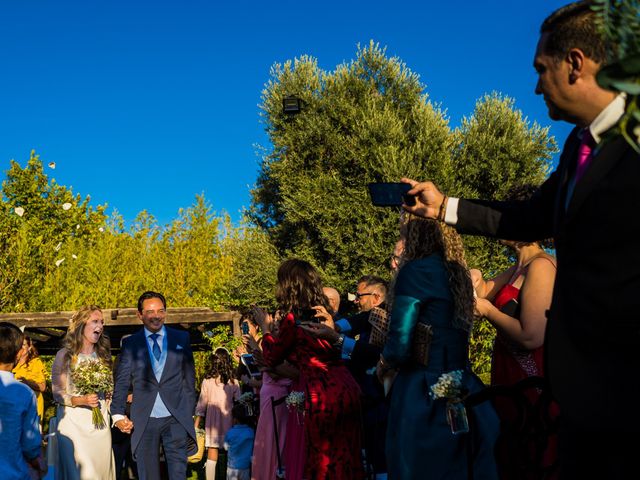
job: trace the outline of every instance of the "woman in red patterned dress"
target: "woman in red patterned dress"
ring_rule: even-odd
[[[314,338],[305,331],[303,323],[313,317],[325,322],[331,322],[331,316],[327,313],[328,301],[323,293],[321,280],[317,272],[308,262],[292,259],[284,262],[279,268],[276,297],[282,311],[288,312],[280,323],[277,337],[271,335],[267,315],[255,315],[256,322],[265,333],[262,344],[265,361],[273,367],[286,360],[298,368],[301,374],[292,386],[292,392],[299,391],[305,394],[305,414],[289,414],[285,451],[285,467],[287,480],[313,479],[354,480],[363,478],[361,454],[360,388],[340,359],[339,350],[324,340]],[[304,437],[302,442],[293,440],[300,437]]]

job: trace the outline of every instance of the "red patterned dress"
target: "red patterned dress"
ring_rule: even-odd
[[[363,478],[361,455],[360,388],[330,344],[323,340],[313,338],[302,329],[296,326],[293,314],[289,313],[281,323],[278,336],[265,335],[262,343],[265,360],[273,367],[286,360],[300,369],[300,375],[290,390],[305,392],[305,412],[303,416],[290,413],[287,428],[285,451],[285,467],[287,480],[313,479],[354,480]]]
[[[491,385],[512,385],[529,376],[544,376],[544,345],[532,350],[525,349],[498,332],[494,345],[492,361],[491,380]],[[510,281],[497,292],[493,302],[496,308],[500,310],[513,299],[519,303],[520,299],[520,289],[512,285],[520,276],[526,273],[528,265],[516,271]],[[498,398],[494,402],[494,406],[501,421],[513,419],[517,415],[513,406],[508,400]],[[555,463],[557,455],[557,440],[554,436],[549,438],[547,447],[543,461],[546,466]],[[508,463],[506,450],[497,449],[496,456],[499,472],[501,465]],[[530,389],[527,393],[529,400],[533,405],[539,396],[539,392]],[[553,404],[551,411],[552,416],[558,416],[557,404]],[[518,317],[520,313],[504,312],[512,316]],[[501,471],[501,478],[505,478]]]

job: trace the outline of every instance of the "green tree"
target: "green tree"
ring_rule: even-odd
[[[46,277],[57,269],[67,259],[61,255],[62,246],[80,240],[90,243],[96,240],[105,221],[104,206],[91,207],[89,196],[83,199],[69,188],[59,185],[45,174],[39,156],[32,152],[25,168],[13,160],[2,184],[2,207],[0,211],[0,249],[3,253],[0,267],[0,310],[7,310],[16,312],[43,309],[42,294]]]
[[[226,286],[230,307],[243,309],[253,304],[269,307],[275,307],[274,288],[277,270],[281,260],[276,249],[265,232],[245,222],[240,226],[229,230],[224,240],[224,250],[231,260],[232,273]]]
[[[395,181],[403,175],[421,176],[424,171],[433,172],[436,181],[448,187],[452,173],[451,155],[453,138],[444,115],[428,101],[418,77],[397,58],[387,58],[384,49],[373,43],[358,49],[355,61],[337,66],[334,72],[325,72],[318,67],[316,60],[308,56],[274,66],[262,97],[263,117],[273,148],[265,155],[256,188],[252,192],[254,202],[249,217],[266,231],[280,254],[284,256],[295,255],[312,261],[323,273],[328,284],[344,290],[362,274],[373,273],[388,275],[386,263],[396,236],[398,211],[372,207],[365,184],[377,181]],[[282,98],[295,93],[303,102],[303,111],[294,117],[282,114]]]

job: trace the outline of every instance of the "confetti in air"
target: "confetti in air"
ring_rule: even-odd
[[[14,210],[15,213],[20,217],[22,217],[24,215],[25,211],[23,207],[16,207]]]
[[[62,205],[63,210],[67,211],[67,210],[71,209],[72,205],[72,204],[67,202]]]
[[[49,168],[54,169],[56,168],[56,163],[54,162],[49,162],[48,165]]]

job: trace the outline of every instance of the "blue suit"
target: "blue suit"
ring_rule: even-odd
[[[140,467],[142,462],[141,478],[152,478],[156,471],[154,464],[150,470],[147,463],[159,463],[150,460],[158,457],[158,447],[161,441],[168,461],[170,477],[180,477],[181,474],[172,473],[172,463],[180,463],[184,456],[184,468],[186,472],[186,451],[190,454],[195,452],[195,442],[191,444],[191,448],[187,448],[188,437],[195,441],[193,417],[196,402],[194,361],[188,333],[163,326],[161,345],[162,354],[159,360],[154,359],[147,336],[149,332],[144,328],[124,341],[118,368],[115,375],[115,386],[111,411],[112,415],[125,415],[126,397],[131,385],[134,398],[131,405],[131,419],[134,425],[131,444],[133,455]]]

